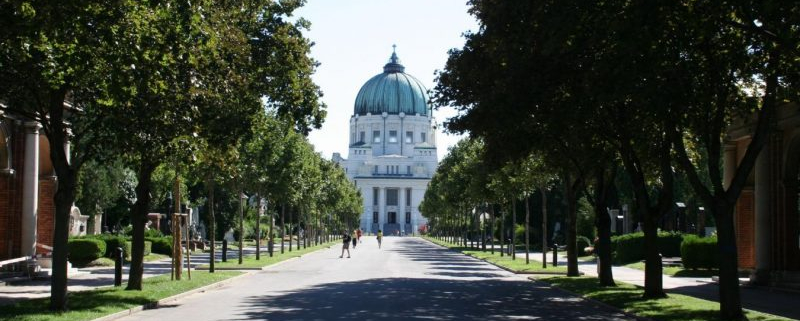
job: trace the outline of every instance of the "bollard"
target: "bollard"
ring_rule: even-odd
[[[117,247],[116,252],[115,263],[114,286],[121,286],[122,282],[122,275],[123,257],[124,253],[122,247]]]
[[[224,239],[223,238],[222,247],[222,262],[227,262],[227,255],[228,241]]]
[[[552,264],[555,268],[558,265],[557,260],[557,244],[553,244],[552,251],[553,255],[552,260]]]

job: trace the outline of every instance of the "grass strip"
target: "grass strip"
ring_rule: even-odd
[[[0,308],[0,320],[28,321],[59,320],[69,321],[74,320],[91,320],[121,311],[143,305],[155,303],[159,300],[233,277],[243,273],[236,271],[229,271],[213,273],[202,271],[192,271],[192,279],[188,280],[185,274],[182,281],[171,281],[168,274],[143,279],[142,291],[124,291],[126,284],[120,287],[109,287],[88,291],[73,292],[69,294],[68,305],[69,311],[62,313],[53,312],[49,310],[49,298],[33,299],[20,302]]]
[[[704,269],[700,269],[694,270],[690,269],[686,269],[679,267],[670,266],[670,267],[662,267],[662,273],[668,275],[676,277],[696,277],[700,278],[716,276],[720,274],[717,269],[712,269],[708,270]],[[645,269],[645,262],[635,262],[624,266],[626,267],[644,271]]]
[[[255,269],[274,264],[285,260],[303,255],[320,249],[328,247],[339,242],[340,241],[334,241],[314,246],[303,249],[295,249],[289,253],[288,249],[285,253],[281,254],[278,247],[270,258],[268,251],[262,251],[260,260],[256,260],[255,255],[250,255],[244,256],[242,264],[238,264],[238,258],[228,258],[228,262],[215,262],[215,269]],[[208,269],[208,264],[198,267],[201,269]]]
[[[621,309],[632,314],[657,320],[666,321],[719,320],[719,303],[679,294],[669,294],[668,298],[656,299],[646,299],[642,298],[643,290],[635,285],[617,281],[617,287],[601,287],[596,277],[537,276],[536,280],[542,281],[563,289],[567,290]],[[770,320],[780,321],[789,319],[755,311],[745,310],[746,315],[749,320],[763,321]]]
[[[546,268],[542,268],[540,261],[534,260],[532,255],[529,264],[526,265],[524,255],[517,255],[516,261],[509,255],[500,256],[500,251],[495,251],[494,255],[489,251],[475,250],[475,249],[425,236],[423,238],[441,246],[447,247],[453,250],[459,251],[465,254],[488,262],[516,273],[537,274],[550,274],[554,273],[561,274],[567,274],[566,266],[560,266],[554,267],[550,265]]]

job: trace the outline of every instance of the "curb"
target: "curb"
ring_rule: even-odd
[[[533,277],[527,277],[531,281],[546,284],[549,288],[566,293],[572,296],[578,297],[584,300],[601,308],[612,311],[618,312],[626,316],[637,320],[644,321],[654,321],[653,319],[641,316],[625,311],[622,309],[598,300],[584,296],[584,295],[567,290],[553,285],[545,281],[537,279]]]
[[[221,287],[241,278],[251,275],[253,272],[245,272],[245,273],[224,280],[191,290],[168,297],[154,302],[124,310],[95,319],[92,321],[109,321],[114,320],[146,310],[157,308],[165,303],[172,302],[193,294]]]
[[[494,263],[482,258],[480,258],[454,250],[442,245],[436,243],[422,237],[422,239],[430,243],[443,248],[459,253],[463,255],[492,265],[508,272],[516,274],[529,275],[562,275],[566,276],[566,273],[556,272],[542,272],[520,271],[516,271],[511,269]],[[584,273],[579,271],[579,275],[584,275]]]

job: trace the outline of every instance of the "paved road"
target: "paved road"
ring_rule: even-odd
[[[431,319],[436,320],[627,320],[624,315],[591,304],[562,292],[528,280],[471,258],[441,248],[419,238],[387,237],[380,251],[374,237],[366,237],[356,250],[351,249],[352,258],[339,258],[340,248],[336,247],[315,252],[239,279],[223,287],[187,297],[171,305],[138,313],[121,320],[365,320]]]

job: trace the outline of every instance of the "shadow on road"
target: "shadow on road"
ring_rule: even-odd
[[[535,319],[552,320],[618,320],[624,317],[615,312],[595,308],[582,301],[536,283],[524,281],[485,280],[475,281],[440,279],[384,278],[360,281],[325,284],[276,296],[254,296],[245,301],[242,307],[246,319],[295,320],[330,320],[334,319],[383,320],[416,319],[451,320],[507,320],[514,319],[531,320]]]

